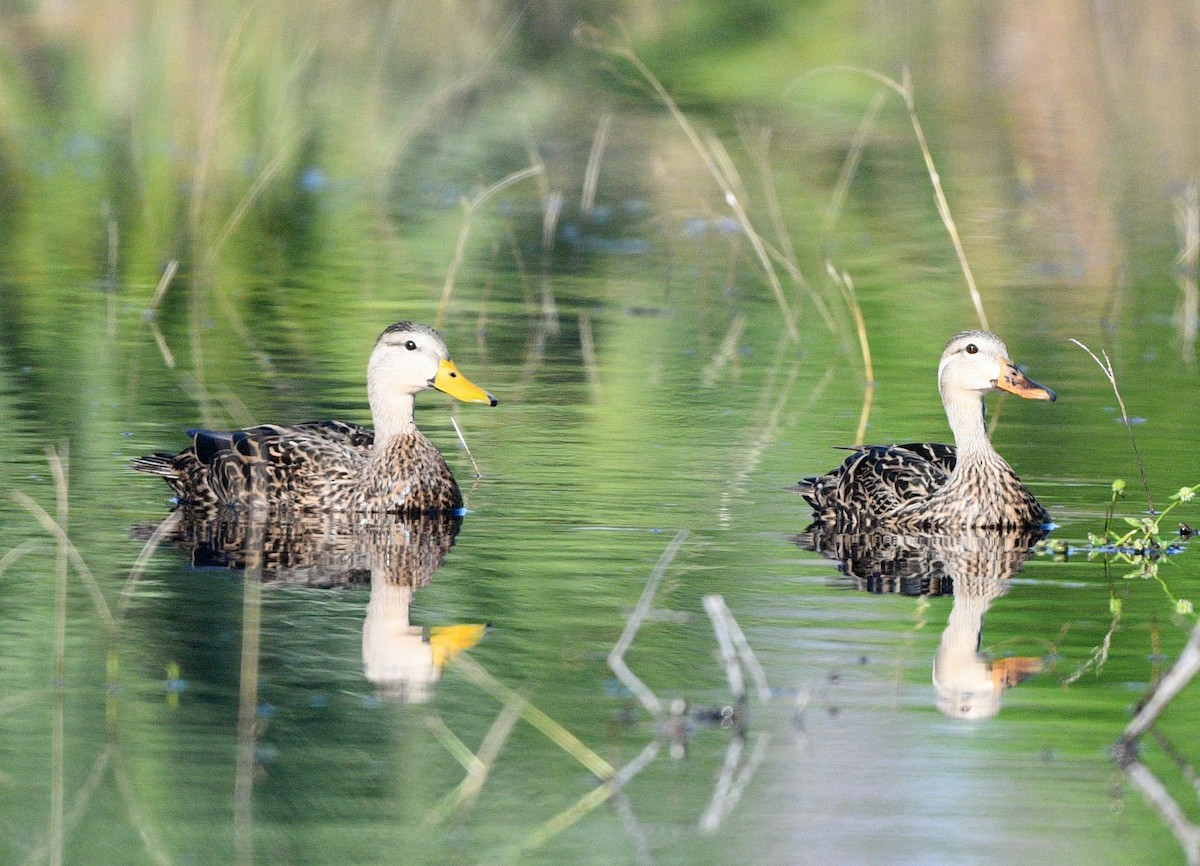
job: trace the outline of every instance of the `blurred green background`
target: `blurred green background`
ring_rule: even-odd
[[[1184,849],[1108,756],[1135,703],[1185,643],[1199,576],[1189,550],[1144,576],[1106,556],[1035,557],[988,609],[981,646],[991,657],[1040,656],[1046,669],[1008,694],[997,718],[971,725],[936,712],[929,669],[954,600],[852,593],[833,565],[795,547],[808,511],[781,487],[832,467],[856,436],[869,394],[868,441],[944,440],[933,375],[945,339],[979,323],[905,102],[863,69],[906,83],[990,323],[1033,376],[1061,394],[1055,406],[1001,404],[994,440],[1077,547],[1102,527],[1114,477],[1130,482],[1118,515],[1142,513],[1139,473],[1108,382],[1071,336],[1112,355],[1156,503],[1197,481],[1196,266],[1200,12],[1190,3],[703,2],[699,3],[82,2],[4,3],[0,17],[0,582],[0,862],[468,863],[1182,862]],[[365,424],[364,362],[379,331],[402,317],[439,324],[463,373],[501,398],[494,411],[422,396],[417,417],[463,482],[471,512],[442,570],[412,599],[414,624],[492,623],[471,658],[619,767],[660,734],[604,663],[651,569],[677,529],[690,531],[628,661],[658,694],[718,705],[729,698],[701,596],[722,593],[761,659],[776,697],[753,708],[740,799],[714,832],[700,825],[734,735],[699,727],[683,761],[659,755],[613,802],[555,824],[596,779],[526,722],[516,724],[474,806],[430,820],[464,774],[435,728],[478,748],[501,706],[453,666],[423,704],[385,701],[363,677],[362,628],[371,589],[268,585],[254,602],[237,572],[193,567],[185,552],[159,549],[139,581],[126,585],[146,533],[169,509],[167,488],[126,470],[131,456],[183,446],[185,428],[336,417]],[[55,542],[14,493],[57,509],[46,445],[69,453],[69,536],[119,623],[108,627],[76,564],[57,613]],[[1186,691],[1159,725],[1171,748],[1148,747],[1145,759],[1189,812],[1195,696]],[[877,386],[869,391],[852,306],[826,265],[849,276],[863,315]],[[261,621],[249,697],[243,655],[250,612]],[[449,423],[453,412],[483,473],[478,483]]]

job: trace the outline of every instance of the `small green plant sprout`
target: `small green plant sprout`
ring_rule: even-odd
[[[1160,512],[1140,517],[1123,517],[1119,519],[1130,529],[1122,533],[1113,527],[1113,515],[1117,500],[1123,495],[1126,485],[1122,479],[1115,479],[1111,485],[1112,494],[1106,514],[1105,527],[1102,535],[1088,534],[1093,553],[1116,553],[1154,559],[1162,555],[1176,553],[1183,549],[1182,543],[1176,538],[1164,537],[1163,521],[1180,505],[1192,501],[1200,488],[1200,484],[1182,487],[1169,497],[1171,503]]]

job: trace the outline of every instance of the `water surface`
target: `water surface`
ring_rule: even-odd
[[[6,130],[16,155],[5,184],[19,201],[2,245],[0,578],[8,589],[0,623],[0,857],[4,862],[575,863],[979,862],[1158,863],[1183,860],[1176,838],[1109,756],[1134,707],[1179,652],[1193,626],[1198,570],[1188,548],[1158,565],[1156,576],[1081,549],[1103,526],[1114,478],[1128,481],[1119,517],[1146,511],[1138,469],[1109,381],[1070,337],[1111,353],[1156,505],[1196,477],[1197,374],[1176,308],[1187,286],[1171,218],[1188,181],[1178,154],[1149,166],[1119,149],[1140,135],[1171,141],[1165,113],[1126,99],[1120,129],[1038,128],[1036,105],[1078,103],[1067,84],[980,73],[976,83],[918,64],[919,106],[993,327],[1032,376],[1060,393],[1055,405],[991,399],[996,445],[1051,511],[1069,555],[983,556],[997,570],[975,587],[966,538],[935,550],[941,585],[884,593],[796,543],[809,515],[786,485],[834,466],[856,435],[868,391],[853,318],[822,257],[851,275],[863,311],[876,380],[864,437],[876,442],[946,439],[934,378],[944,340],[977,321],[903,110],[889,102],[834,226],[822,220],[871,92],[860,79],[826,79],[766,108],[761,70],[733,97],[725,65],[702,83],[669,45],[717,26],[700,19],[643,39],[695,122],[721,136],[744,176],[752,221],[780,249],[771,214],[787,225],[805,283],[781,277],[797,339],[725,197],[679,128],[628,69],[564,40],[546,67],[507,54],[477,82],[469,76],[503,27],[462,33],[400,14],[374,42],[350,21],[340,25],[345,57],[309,23],[314,54],[266,51],[267,21],[202,21],[204,34],[237,57],[225,82],[206,64],[196,89],[216,88],[226,125],[205,139],[202,108],[176,109],[198,127],[154,121],[171,85],[131,73],[139,120],[131,127],[81,109],[38,113]],[[364,573],[260,580],[165,544],[129,579],[148,534],[171,509],[165,485],[127,470],[131,456],[183,446],[185,428],[332,417],[368,424],[363,371],[374,338],[392,320],[438,320],[461,370],[501,399],[495,410],[422,394],[417,421],[449,458],[469,510],[440,567],[414,577],[410,594]],[[721,595],[762,665],[771,694],[749,698],[746,729],[694,721],[681,754],[606,662],[661,555],[686,530],[625,661],[659,698],[719,712],[732,698],[703,598]],[[371,618],[384,598],[417,651],[435,628],[489,626],[454,662],[397,686],[370,674]],[[1164,716],[1144,758],[1187,811],[1194,795],[1179,767],[1199,758],[1189,726],[1197,698],[1186,690]],[[938,697],[934,659],[973,676],[1011,670],[999,701],[983,710]],[[17,493],[58,515],[49,446],[69,463],[64,607],[56,614],[59,549]],[[532,158],[545,170],[479,205],[447,305],[440,306],[468,199]],[[421,40],[455,49],[429,65],[350,81],[380,49]],[[890,63],[894,51],[873,48],[887,21],[838,25],[854,62]],[[482,788],[456,805],[465,759],[492,731],[498,745]],[[265,86],[299,70],[311,75],[306,109]],[[55,34],[83,67],[98,35],[77,24]],[[616,797],[601,803],[597,766],[638,767]],[[592,203],[583,201],[588,155],[602,127],[608,136]],[[502,738],[505,709],[528,703],[571,737],[520,717]],[[68,69],[60,79],[80,105],[109,105]],[[181,24],[141,21],[147,44],[169,47]],[[947,66],[972,43],[956,31],[934,39]],[[254,94],[285,118],[274,126],[231,95]],[[1021,23],[998,21],[985,40],[997,56]],[[794,74],[831,59],[811,34]],[[339,119],[372,93],[355,137]],[[751,145],[761,127],[774,133],[766,168]],[[172,259],[182,268],[156,299],[160,267]],[[1000,103],[1011,137],[982,119]],[[504,116],[514,101],[527,106],[521,130]],[[899,29],[905,46],[922,44],[915,21]],[[454,86],[488,105],[458,104]]]

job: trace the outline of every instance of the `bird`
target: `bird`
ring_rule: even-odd
[[[806,478],[790,489],[803,496],[812,507],[815,520],[840,532],[873,529],[920,531],[1023,528],[1049,525],[1051,517],[991,444],[985,426],[984,395],[998,389],[1032,400],[1055,401],[1055,392],[1031,380],[1013,363],[1002,339],[986,330],[967,330],[954,335],[945,346],[938,368],[938,386],[955,442],[954,446],[932,443],[856,446],[842,464],[825,475]]]
[[[267,424],[223,432],[204,429],[188,430],[193,444],[176,454],[159,452],[131,460],[131,469],[163,477],[175,494],[177,505],[198,510],[242,506],[284,511],[414,515],[433,513],[462,513],[463,501],[459,487],[439,450],[415,426],[414,415],[415,395],[432,387],[465,402],[497,405],[497,399],[462,375],[452,361],[442,336],[430,326],[401,320],[387,327],[376,341],[367,366],[367,391],[374,429],[343,421],[314,421],[287,426]]]

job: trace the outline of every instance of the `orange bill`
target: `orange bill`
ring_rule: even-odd
[[[1027,399],[1045,400],[1052,402],[1056,400],[1055,392],[1031,380],[1010,361],[1006,359],[1002,362],[1002,370],[1001,374],[994,383],[996,387]]]

